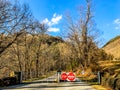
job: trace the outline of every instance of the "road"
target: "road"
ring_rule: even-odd
[[[40,80],[38,80],[28,84],[22,84],[11,86],[1,89],[0,90],[96,90],[94,89],[89,85],[83,82],[64,82],[56,83],[52,82],[52,83],[50,82],[55,80],[55,76],[53,76],[46,79]]]

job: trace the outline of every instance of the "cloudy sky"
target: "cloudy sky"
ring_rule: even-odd
[[[40,21],[47,24],[50,27],[48,31],[50,32],[48,33],[55,35],[59,35],[60,31],[62,30],[63,26],[64,17],[66,12],[69,11],[72,13],[76,13],[77,9],[78,6],[85,3],[84,0],[20,0],[21,3],[28,3],[32,11],[34,16]],[[95,24],[96,22],[97,26],[97,27],[102,33],[101,37],[103,38],[103,45],[112,38],[118,35],[120,35],[120,0],[93,0],[94,4],[93,8]]]
[[[58,25],[62,18],[62,15],[57,15],[55,12],[50,20],[47,18],[43,19],[42,22],[43,23],[47,24],[49,27],[48,31],[51,32],[59,32],[60,30],[61,29],[57,27],[53,27],[53,26]]]

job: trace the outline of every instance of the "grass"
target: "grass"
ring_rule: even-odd
[[[104,87],[100,85],[93,85],[91,86],[97,90],[112,90],[112,89]]]
[[[113,90],[107,87],[105,87],[101,85],[97,82],[89,82],[91,83],[87,83],[89,84],[94,88],[97,90]]]
[[[46,74],[41,76],[42,77],[37,78],[33,78],[22,81],[24,83],[32,82],[33,81],[43,79],[53,75],[57,72],[56,71],[52,71]]]
[[[33,78],[21,81],[24,83],[31,82],[37,80],[43,79],[43,77],[39,77],[41,78]]]

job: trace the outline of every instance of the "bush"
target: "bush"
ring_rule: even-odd
[[[111,89],[115,89],[116,84],[114,83],[116,83],[116,79],[114,78],[109,78],[107,82],[108,82],[108,87],[113,88]]]
[[[102,83],[100,83],[104,86],[106,86],[112,88],[114,90],[120,90],[120,78],[110,78],[102,77]]]
[[[102,78],[101,82],[102,80],[101,84],[104,86],[107,86],[107,83],[106,83],[108,79],[109,78],[103,77]]]
[[[10,85],[14,85],[17,84],[17,80],[16,77],[11,77],[10,80]]]
[[[115,90],[120,90],[120,78],[118,79],[116,79],[116,85]]]
[[[4,80],[0,79],[0,86],[3,86],[3,81]]]
[[[17,78],[15,77],[5,77],[7,78],[0,79],[0,86],[6,86],[13,85],[17,84]]]
[[[8,86],[10,83],[10,77],[5,77],[7,78],[3,78],[3,79],[2,82],[3,80],[3,85],[6,86]]]

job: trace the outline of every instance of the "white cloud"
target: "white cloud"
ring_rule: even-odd
[[[46,18],[41,22],[46,24],[49,23],[49,20]]]
[[[59,28],[54,28],[52,27],[60,23],[58,22],[62,19],[62,15],[58,15],[55,13],[54,13],[52,18],[49,22],[48,18],[46,18],[41,22],[47,24],[49,27],[48,31],[51,32],[58,32],[59,30]]]
[[[116,24],[120,24],[120,19],[115,19],[114,22]]]
[[[56,15],[56,12],[53,16],[53,18],[51,20],[51,25],[59,24],[57,23],[62,19],[62,15]]]
[[[48,28],[48,31],[51,32],[58,32],[59,30],[59,28]]]
[[[48,26],[52,26],[58,24],[61,19],[62,19],[62,15],[58,15],[55,13],[54,13],[52,18],[50,22],[49,20],[48,24],[47,22]]]
[[[120,29],[120,19],[119,18],[114,20],[115,28],[116,30]]]

